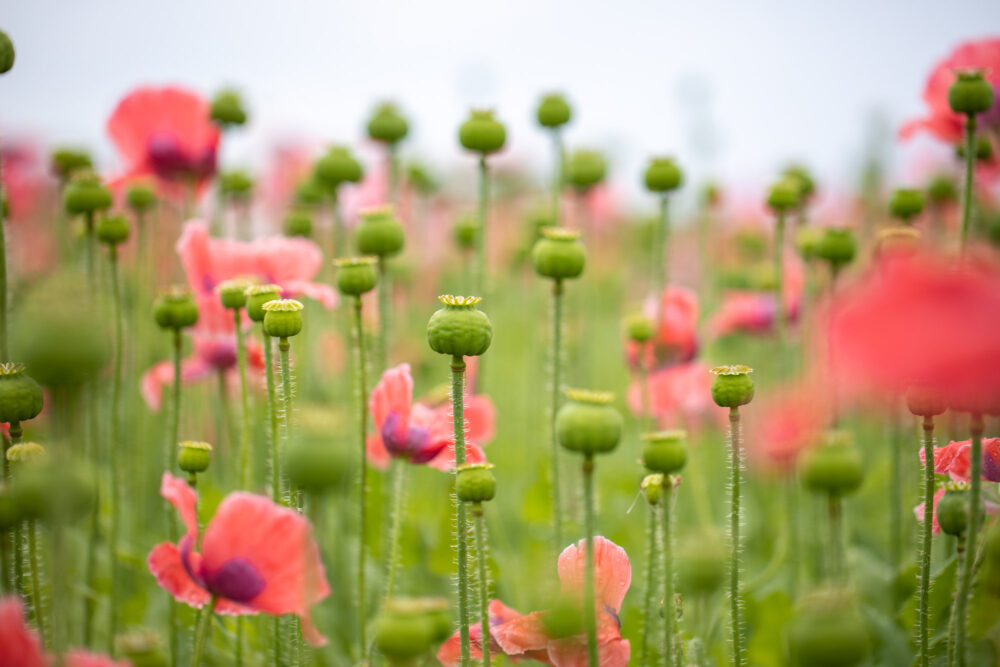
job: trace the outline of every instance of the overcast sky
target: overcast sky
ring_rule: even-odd
[[[288,136],[352,142],[360,139],[365,117],[376,100],[396,99],[411,118],[414,133],[405,150],[446,166],[463,159],[454,134],[471,104],[492,106],[508,125],[511,160],[534,160],[536,170],[547,169],[547,139],[533,124],[533,108],[541,91],[565,91],[577,113],[566,137],[569,144],[607,149],[620,186],[637,195],[638,174],[649,154],[674,154],[698,172],[753,186],[767,181],[790,158],[807,162],[828,182],[849,184],[859,162],[872,116],[880,112],[892,127],[922,110],[920,96],[928,69],[961,40],[1000,34],[999,1],[894,0],[641,2],[634,0],[501,0],[355,0],[348,2],[292,0],[0,0],[0,26],[10,34],[18,50],[15,70],[0,79],[0,123],[5,131],[29,131],[48,141],[81,143],[92,148],[110,170],[116,161],[104,132],[104,121],[120,96],[139,83],[184,83],[207,94],[228,83],[241,87],[252,109],[253,125],[226,153],[227,162],[255,162],[277,137]]]

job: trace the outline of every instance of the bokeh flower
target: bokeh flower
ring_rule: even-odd
[[[36,632],[26,624],[21,600],[14,595],[0,599],[0,667],[47,667],[53,664],[58,664],[67,667],[129,667],[128,661],[116,661],[104,655],[94,654],[79,648],[70,649],[61,657],[46,655],[40,638]]]
[[[630,366],[635,367],[641,363],[648,369],[690,361],[697,354],[697,329],[699,314],[698,298],[694,291],[677,285],[668,285],[659,295],[648,299],[644,306],[644,312],[655,324],[655,333],[652,339],[644,344],[629,340],[626,344],[626,356]]]
[[[947,474],[954,481],[970,481],[970,462],[971,440],[951,441],[948,445],[934,448],[933,463],[936,474]],[[983,480],[993,482],[1000,482],[1000,438],[983,438],[982,443],[982,471],[981,476]],[[920,454],[921,462],[925,461],[924,453],[921,448]]]

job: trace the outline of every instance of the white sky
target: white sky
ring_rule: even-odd
[[[242,88],[253,112],[253,126],[226,151],[227,162],[258,160],[271,140],[289,134],[346,142],[359,141],[366,115],[377,100],[396,99],[411,118],[414,132],[405,152],[425,156],[438,165],[455,165],[461,158],[455,131],[471,104],[492,106],[507,124],[511,156],[535,160],[537,170],[548,170],[548,140],[533,124],[533,109],[540,93],[554,89],[568,94],[577,115],[567,134],[568,144],[607,149],[615,178],[631,195],[638,195],[638,175],[649,154],[674,154],[697,172],[756,187],[792,158],[811,164],[826,182],[849,184],[862,152],[869,119],[878,109],[892,125],[921,111],[920,95],[928,69],[960,40],[1000,34],[1000,1],[897,0],[654,2],[599,0],[545,2],[541,0],[352,0],[348,3],[299,0],[0,0],[0,26],[12,36],[18,53],[14,70],[0,79],[0,124],[8,131],[29,131],[46,140],[87,144],[110,169],[115,158],[102,128],[111,108],[126,91],[138,83],[185,83],[208,94],[226,83]],[[698,149],[698,136],[712,137],[712,155]]]

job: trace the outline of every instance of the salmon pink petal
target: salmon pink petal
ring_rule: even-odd
[[[131,667],[131,662],[125,660],[119,661],[113,659],[105,655],[92,653],[80,648],[72,648],[63,657],[61,664],[67,667]]]
[[[192,578],[183,564],[179,550],[175,544],[164,542],[153,548],[148,557],[147,564],[157,583],[177,600],[199,609],[209,602],[211,595]]]
[[[173,364],[167,360],[157,363],[144,373],[140,380],[140,392],[148,407],[154,411],[159,411],[162,405],[162,395],[164,386],[172,383],[173,375]]]
[[[0,599],[0,667],[45,667],[47,663],[41,642],[37,634],[25,623],[22,603],[16,596],[9,596]]]
[[[160,494],[173,505],[180,515],[187,531],[187,536],[196,538],[198,534],[197,501],[197,493],[183,480],[165,472],[162,476]]]
[[[466,398],[464,405],[464,414],[466,422],[466,434],[469,441],[474,442],[480,445],[485,445],[493,439],[495,432],[496,411],[493,402],[487,395],[474,395]]]
[[[937,490],[933,498],[933,506],[932,533],[936,535],[940,533],[941,529],[937,519],[937,509],[938,503],[945,493],[946,489],[942,488]],[[925,516],[925,504],[923,502],[914,507],[914,513],[919,523],[923,523]]]
[[[585,639],[577,638],[558,640],[549,643],[549,655],[555,667],[586,667],[589,663]],[[627,667],[630,656],[630,646],[629,641],[619,638],[606,642],[601,642],[598,646],[598,666],[603,667]]]
[[[492,628],[491,632],[494,639],[504,653],[510,656],[518,656],[534,651],[543,651],[547,649],[550,640],[545,631],[543,620],[546,612],[535,611],[525,615],[516,617]]]
[[[428,465],[444,472],[452,471],[456,467],[453,443],[449,440],[447,445],[432,459],[428,463]],[[466,463],[483,463],[487,461],[485,453],[477,444],[466,442]]]
[[[323,254],[318,245],[308,239],[279,236],[255,240],[250,244],[254,258],[261,272],[271,281],[279,284],[291,290],[290,283],[298,281],[307,282],[318,273],[323,264]]]
[[[328,285],[300,280],[292,280],[282,283],[288,292],[289,296],[302,295],[318,302],[328,309],[333,309],[338,305],[339,299],[337,292]]]
[[[628,557],[624,549],[604,537],[594,536],[595,593],[597,600],[611,608],[617,613],[621,608],[622,602],[631,582],[631,569]],[[586,540],[580,540],[577,544],[567,547],[558,558],[558,573],[564,592],[578,594],[583,591],[583,574],[585,563]]]
[[[380,432],[383,425],[390,412],[396,413],[404,424],[409,424],[413,391],[413,383],[409,364],[405,363],[384,371],[380,380],[372,391],[369,402],[369,406],[376,432]]]
[[[443,667],[456,667],[461,664],[461,644],[460,633],[457,631],[442,643],[436,656],[438,660]]]
[[[366,451],[369,464],[379,469],[384,470],[388,468],[391,460],[390,456],[382,441],[381,437],[377,434],[369,434],[366,439]]]
[[[490,618],[490,622],[491,626],[499,625],[523,616],[514,609],[506,605],[498,599],[494,599],[489,603],[488,611]]]

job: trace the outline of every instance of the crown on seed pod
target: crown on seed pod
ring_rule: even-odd
[[[276,338],[288,338],[296,335],[301,331],[303,324],[302,311],[304,307],[301,302],[293,299],[279,299],[264,303],[261,307],[264,312],[263,327],[266,335]]]
[[[25,365],[20,363],[5,362],[0,365],[0,422],[7,423],[26,421],[34,418],[41,412],[43,405],[43,393],[41,388],[35,380],[25,373]]]
[[[251,320],[255,322],[263,322],[265,315],[265,311],[261,308],[265,303],[279,299],[284,289],[277,284],[259,284],[247,287],[245,291],[246,299],[246,311]]]
[[[559,280],[575,278],[582,274],[585,266],[585,251],[578,231],[554,227],[547,227],[541,229],[541,235],[532,248],[532,259],[536,272],[541,276]]]
[[[991,84],[985,79],[981,70],[971,70],[956,72],[956,79],[949,88],[948,97],[949,105],[954,112],[972,116],[988,111],[993,105],[995,93]]]
[[[482,301],[481,297],[444,295],[437,297],[444,307],[436,311],[428,321],[427,330],[428,343],[435,352],[456,357],[479,356],[486,352],[492,342],[493,328],[488,316],[476,307]]]
[[[754,372],[751,367],[744,365],[729,365],[712,368],[710,372],[716,376],[710,389],[715,403],[721,407],[736,408],[750,402],[754,396],[754,385],[750,375]]]

